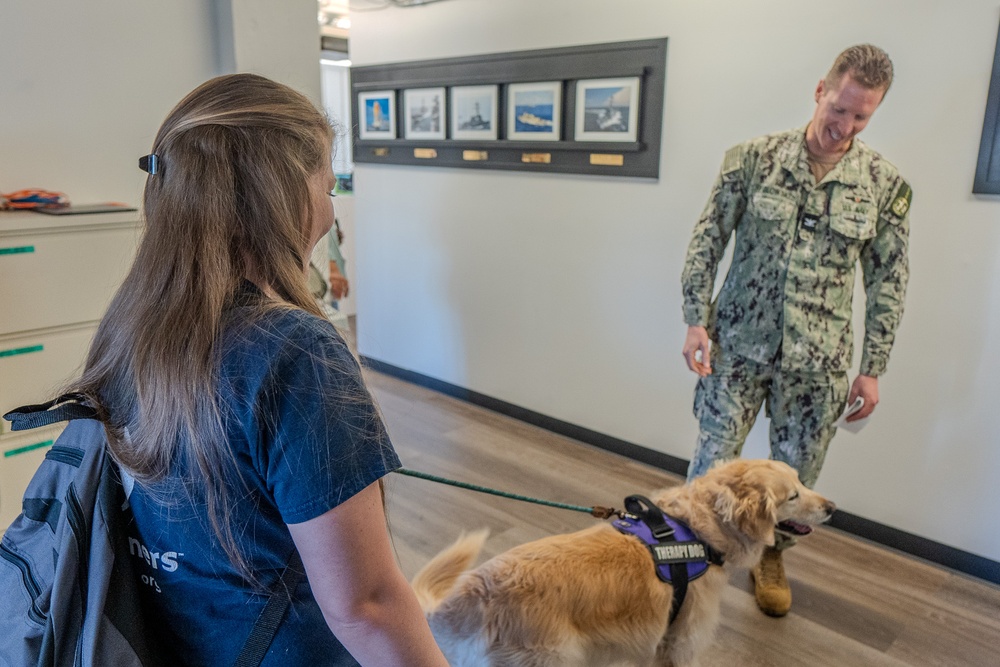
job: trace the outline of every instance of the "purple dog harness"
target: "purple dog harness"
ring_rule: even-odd
[[[710,564],[723,565],[724,557],[698,538],[686,524],[665,514],[651,501],[643,496],[633,495],[625,499],[626,514],[611,523],[621,533],[635,536],[647,545],[653,558],[655,570],[659,579],[673,586],[673,601],[670,617],[670,624],[675,620],[686,595],[688,582],[696,579],[706,572]]]

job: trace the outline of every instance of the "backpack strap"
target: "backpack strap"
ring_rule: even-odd
[[[22,406],[4,414],[3,418],[11,422],[11,431],[17,431],[26,430],[77,419],[92,419],[101,421],[98,410],[92,406],[86,403],[87,399],[83,394],[75,393],[67,393],[47,402],[39,404]]]
[[[273,640],[291,602],[292,591],[299,582],[304,573],[300,553],[294,548],[293,552],[279,579],[272,588],[271,595],[258,617],[234,664],[234,667],[258,667],[265,656]]]

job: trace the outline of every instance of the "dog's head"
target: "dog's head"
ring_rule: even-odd
[[[805,535],[811,532],[813,526],[829,519],[835,509],[834,503],[804,486],[799,480],[796,471],[785,463],[776,461],[738,459],[714,466],[704,477],[694,482],[713,498],[715,511],[721,521],[758,544],[771,545],[775,544],[775,529],[796,535]]]

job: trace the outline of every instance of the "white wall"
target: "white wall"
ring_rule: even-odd
[[[257,73],[289,85],[307,96],[317,105],[321,103],[318,24],[318,6],[315,0],[213,0],[229,12],[232,23],[235,71]]]
[[[218,54],[214,44],[215,20],[211,4],[197,0],[153,3],[121,1],[89,3],[61,0],[40,3],[24,0],[6,0],[0,4],[0,193],[31,187],[62,191],[75,203],[117,200],[138,205],[145,174],[136,167],[139,156],[148,153],[157,127],[174,104],[199,82],[218,74]]]
[[[356,66],[412,60],[659,37],[669,37],[661,176],[658,182],[505,172],[358,165],[356,175],[359,348],[365,355],[663,452],[689,459],[697,430],[690,406],[695,380],[679,356],[684,334],[679,279],[688,238],[728,146],[752,136],[805,124],[813,109],[812,91],[836,54],[848,44],[871,41],[888,50],[896,65],[897,81],[862,138],[897,164],[914,188],[911,243],[912,274],[906,312],[874,420],[860,435],[841,434],[833,443],[819,487],[845,510],[991,559],[1000,560],[1000,419],[1000,198],[972,196],[971,191],[1000,13],[995,0],[842,0],[833,12],[828,3],[779,0],[769,2],[642,0],[610,4],[603,0],[455,0],[407,9],[354,14],[350,53]],[[747,454],[764,455],[767,429],[761,420],[747,444]]]
[[[253,71],[292,85],[319,104],[319,45],[315,0],[286,0],[279,4],[261,0],[172,0],[168,2],[134,2],[127,0],[107,0],[102,2],[3,0],[0,4],[0,193],[34,187],[64,192],[75,204],[114,200],[138,205],[145,176],[137,167],[138,157],[149,152],[156,130],[170,109],[189,91],[208,78],[230,71]]]

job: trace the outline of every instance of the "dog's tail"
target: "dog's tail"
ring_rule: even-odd
[[[425,613],[431,613],[448,595],[460,575],[469,568],[476,559],[489,533],[486,529],[469,534],[461,534],[456,542],[439,553],[414,576],[411,584],[421,607]]]

